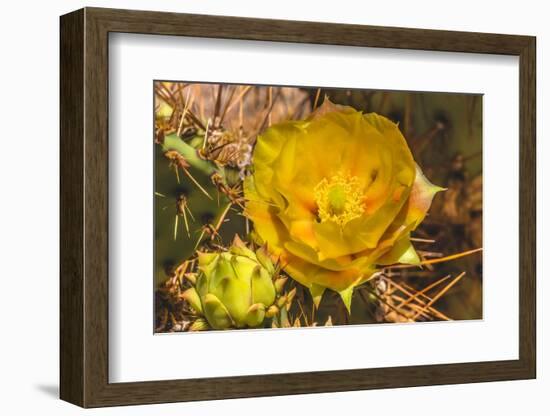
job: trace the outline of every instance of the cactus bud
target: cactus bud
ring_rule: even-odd
[[[275,270],[269,258],[262,253],[262,262],[258,259],[257,254],[247,246],[237,235],[231,247],[227,252],[210,253],[198,253],[198,264],[199,272],[193,287],[185,291],[182,296],[198,314],[203,315],[210,327],[214,329],[243,328],[255,328],[263,325],[268,311],[269,317],[273,316],[277,295],[273,272]]]

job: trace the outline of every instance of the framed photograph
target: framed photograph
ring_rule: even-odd
[[[93,407],[536,378],[535,287],[535,37],[106,9],[84,8],[61,17],[61,383],[60,398],[83,407]]]

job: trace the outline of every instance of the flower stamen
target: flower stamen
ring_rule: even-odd
[[[314,187],[314,195],[318,210],[318,217],[321,222],[329,221],[333,221],[343,227],[348,222],[362,215],[364,211],[360,189],[360,181],[358,177],[339,173],[328,179],[324,178]]]

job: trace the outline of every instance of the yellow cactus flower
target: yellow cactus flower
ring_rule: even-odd
[[[418,264],[420,260],[410,240],[410,234],[423,220],[436,193],[443,189],[431,184],[424,176],[414,160],[406,141],[395,123],[375,113],[364,114],[349,107],[336,106],[325,99],[325,104],[306,120],[289,121],[271,126],[257,139],[252,158],[253,173],[245,179],[246,216],[253,222],[255,238],[261,243],[267,243],[270,253],[281,260],[282,265],[292,278],[309,288],[317,305],[326,287],[339,292],[349,311],[353,288],[371,278],[382,266],[397,263]]]

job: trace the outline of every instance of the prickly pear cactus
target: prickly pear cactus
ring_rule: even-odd
[[[230,199],[220,191],[212,179],[221,177],[220,168],[209,161],[201,159],[197,149],[176,135],[170,135],[163,138],[162,144],[156,146],[155,162],[159,167],[155,179],[155,273],[157,285],[163,283],[172,273],[177,264],[191,256],[199,245],[207,241],[221,245],[230,242],[231,237],[237,232],[244,230],[244,218],[229,210]],[[224,227],[219,227],[220,223],[229,219]]]
[[[482,249],[482,179],[481,174],[482,96],[466,94],[209,84],[156,81],[155,86],[155,241],[155,332],[171,332],[228,329],[309,327],[313,326],[457,319],[479,319],[481,315],[481,256],[477,255]],[[365,272],[365,263],[342,256],[329,263],[317,245],[307,252],[295,246],[292,256],[282,256],[276,245],[282,235],[278,222],[270,223],[275,209],[288,211],[312,185],[314,197],[303,212],[313,214],[319,222],[336,220],[325,210],[342,211],[343,196],[353,211],[336,218],[341,223],[364,209],[353,192],[360,182],[340,172],[302,189],[299,182],[327,164],[322,157],[315,157],[319,142],[299,147],[299,158],[289,157],[298,147],[285,146],[285,159],[292,173],[307,160],[318,161],[298,175],[288,173],[289,186],[296,189],[296,198],[284,199],[277,208],[278,198],[258,198],[247,184],[258,174],[263,159],[256,154],[267,131],[289,122],[294,125],[321,113],[325,100],[364,113],[375,113],[396,123],[415,161],[430,180],[447,189],[431,206],[429,214],[409,237],[417,249],[417,261],[426,267],[410,264],[379,263],[380,271],[369,275],[369,281],[354,280],[354,291],[336,290],[336,284],[323,291],[307,282],[318,275],[317,266],[349,278],[357,271],[347,267],[348,260]],[[307,223],[294,220],[291,237],[317,242]],[[321,156],[336,152],[339,135],[330,133],[322,148]],[[273,225],[274,232],[259,240],[262,223],[264,228]],[[265,174],[265,190],[280,186]],[[335,232],[325,239],[328,245],[340,235]],[[302,259],[311,266],[298,273]],[[279,142],[272,136],[264,150]],[[333,187],[343,192],[329,194]],[[376,170],[369,180],[374,181],[378,174]],[[251,206],[258,209],[253,217]],[[281,127],[282,138],[288,135]]]

